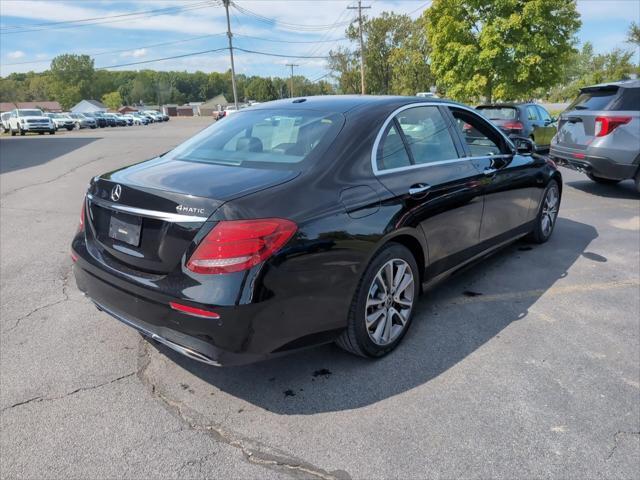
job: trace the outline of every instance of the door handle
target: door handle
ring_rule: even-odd
[[[430,185],[421,183],[411,186],[409,190],[409,195],[414,196],[420,195],[427,192],[431,187]]]
[[[483,173],[487,176],[492,175],[497,172],[498,169],[490,167],[488,167],[484,169]]]

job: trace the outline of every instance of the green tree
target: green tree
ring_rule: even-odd
[[[51,93],[61,104],[63,108],[68,109],[84,98],[91,98],[93,93],[94,61],[87,55],[81,55],[65,54],[56,57],[52,60],[50,69],[51,87]]]
[[[262,102],[278,99],[278,93],[274,86],[271,78],[253,77],[248,82],[245,89],[246,96],[250,99]]]
[[[445,87],[447,96],[466,101],[484,97],[488,102],[495,99],[510,100],[529,97],[534,90],[548,88],[554,85],[562,71],[562,66],[571,56],[575,40],[574,36],[581,23],[575,2],[564,0],[434,0],[430,8],[425,11],[426,33],[432,48],[431,68],[440,86]]]
[[[104,94],[102,97],[102,103],[110,109],[113,110],[117,110],[123,103],[121,95],[118,91],[114,91]]]
[[[338,82],[338,91],[343,94],[351,94],[360,92],[360,65],[357,58],[354,53],[343,47],[339,47],[338,49],[329,53],[329,68],[333,73]]]
[[[427,37],[424,33],[426,29],[425,20],[422,16],[410,25],[409,34],[403,44],[392,50],[389,57],[389,61],[391,69],[391,93],[403,95],[414,95],[418,92],[427,91],[434,85],[434,79],[431,73],[430,62],[430,49]]]
[[[636,23],[637,22],[632,22],[629,27],[627,34],[627,43],[635,44],[636,48],[640,48],[640,24]]]

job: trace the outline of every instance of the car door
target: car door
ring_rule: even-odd
[[[480,182],[483,176],[472,161],[464,158],[464,150],[452,128],[452,123],[445,106],[426,103],[403,107],[387,120],[376,141],[373,158],[374,172],[379,180],[403,204],[398,216],[395,229],[408,222],[422,229],[428,248],[427,277],[432,277],[462,262],[471,256],[471,251],[478,243],[483,205]]]
[[[449,107],[468,157],[483,174],[481,182],[484,199],[484,208],[479,237],[480,244],[478,251],[500,238],[507,239],[519,233],[531,219],[532,203],[536,197],[537,188],[535,175],[536,169],[534,158],[530,155],[517,154],[513,145],[496,127],[473,111],[462,107]]]
[[[546,147],[550,145],[552,139],[556,132],[556,128],[549,113],[548,113],[546,109],[539,105],[536,105],[542,124],[541,130],[543,130],[544,137],[543,141],[537,142],[541,145]]]
[[[536,144],[545,145],[545,137],[546,135],[545,126],[541,119],[537,109],[535,105],[526,105],[526,113],[527,121],[531,127],[531,131],[530,135],[536,143]]]

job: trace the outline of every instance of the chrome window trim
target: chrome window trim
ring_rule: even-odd
[[[374,142],[371,157],[371,165],[375,176],[383,175],[410,170],[434,166],[478,159],[511,157],[514,154],[507,154],[479,156],[461,157],[433,162],[381,170],[377,169],[377,151],[383,135],[390,122],[394,119],[396,115],[405,110],[416,107],[433,106],[437,107],[442,106],[449,108],[457,108],[468,111],[484,118],[477,110],[464,106],[453,103],[443,102],[417,102],[402,106],[390,113],[380,129]],[[503,137],[509,145],[513,146],[513,142],[500,130],[494,126],[487,120],[491,127]]]
[[[206,221],[209,217],[192,216],[175,213],[166,212],[144,209],[118,204],[112,202],[97,198],[90,194],[87,195],[88,200],[100,206],[114,210],[132,214],[161,220],[174,223],[187,222],[197,222],[201,223]]]

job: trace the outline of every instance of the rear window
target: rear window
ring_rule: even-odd
[[[618,88],[616,87],[609,89],[603,89],[599,90],[582,92],[578,96],[569,106],[566,110],[607,110],[608,106],[617,94]]]
[[[479,107],[476,109],[480,111],[483,115],[491,120],[510,120],[517,119],[517,110],[512,107]]]
[[[166,156],[170,159],[210,163],[224,165],[254,167],[297,168],[297,165],[323,150],[335,139],[344,122],[344,118],[341,114],[301,110],[257,110],[247,109],[227,118],[220,120],[176,148]]]

